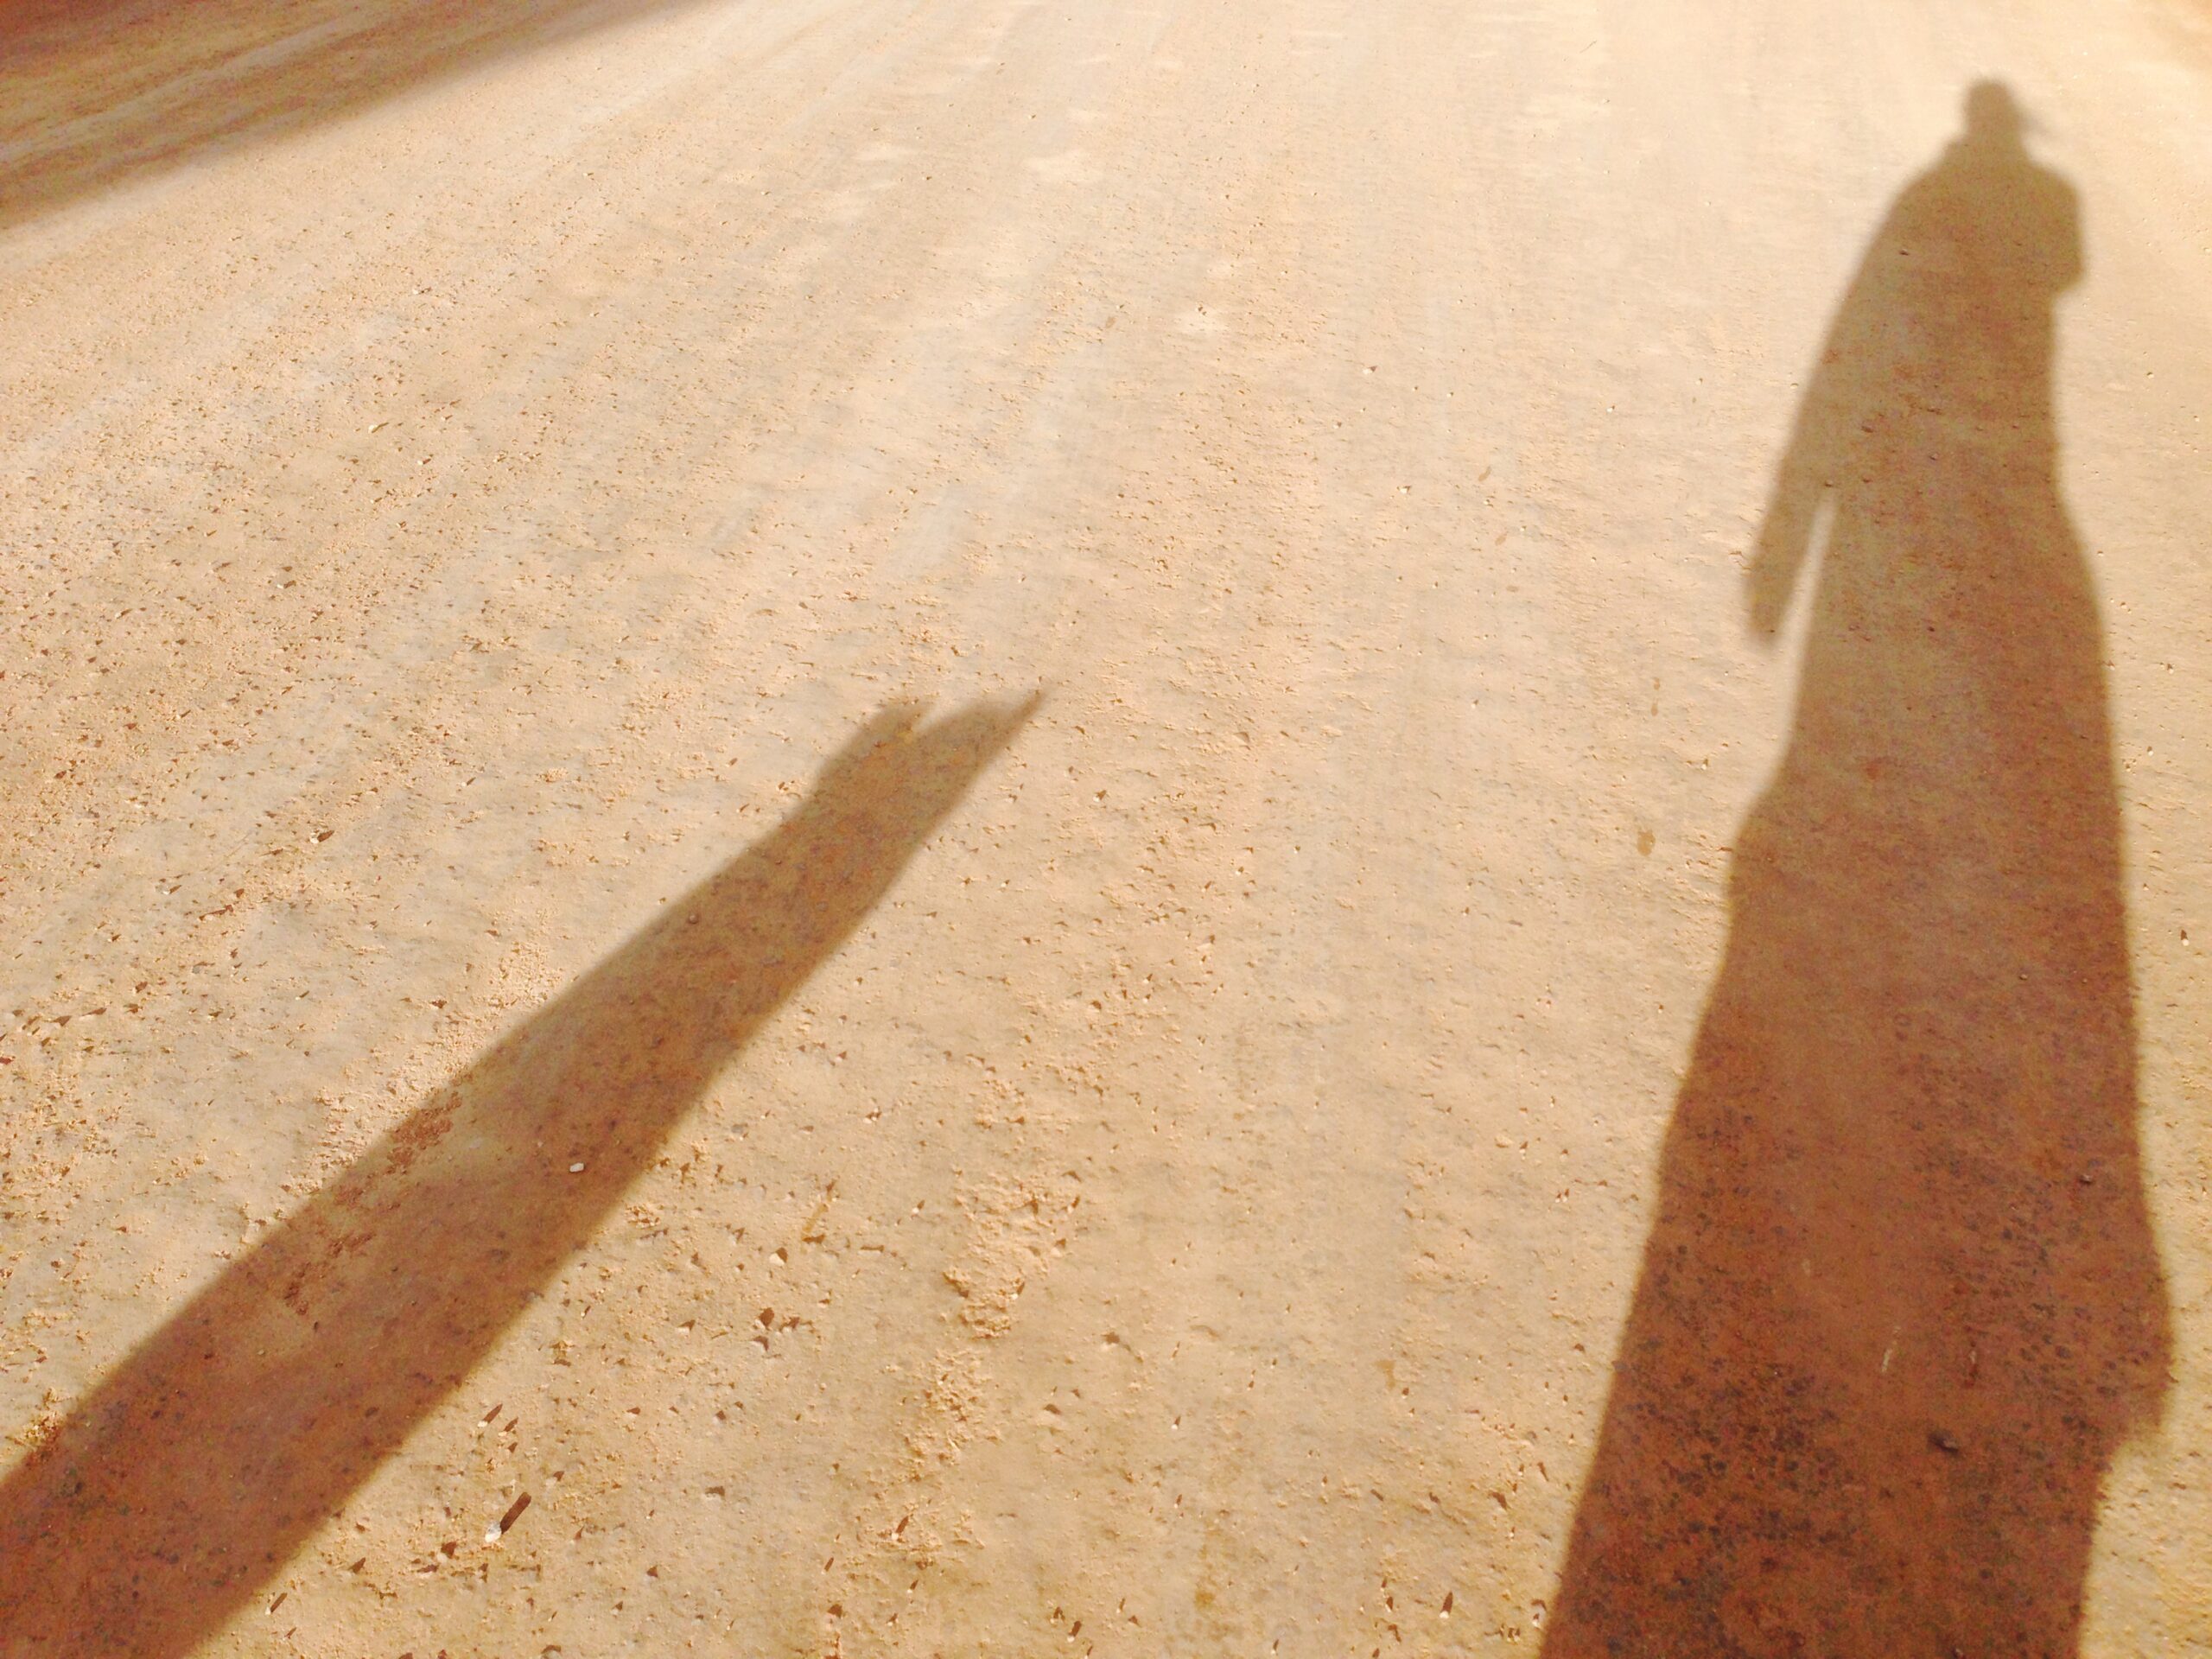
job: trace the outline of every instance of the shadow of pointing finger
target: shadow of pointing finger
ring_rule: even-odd
[[[666,1136],[773,1011],[849,936],[973,781],[1033,712],[1035,700],[980,704],[925,727],[912,707],[880,715],[828,765],[805,804],[767,837],[671,906],[635,938],[456,1077],[156,1332],[0,1489],[0,1653],[145,1658],[188,1653],[257,1590],[463,1378],[654,1160]]]

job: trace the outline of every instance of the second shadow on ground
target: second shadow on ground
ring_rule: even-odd
[[[702,3],[704,0],[0,0],[0,231],[83,198],[174,168],[209,152],[284,138],[499,61]]]
[[[77,1406],[56,1433],[0,1485],[0,1654],[75,1659],[174,1659],[194,1649],[262,1587],[481,1359],[657,1157],[668,1135],[774,1011],[851,934],[1035,704],[978,704],[924,727],[915,709],[896,709],[861,730],[784,824],[697,887],[437,1093],[176,1314]]]

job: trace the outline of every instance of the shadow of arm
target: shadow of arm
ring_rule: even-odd
[[[1777,634],[1820,529],[1834,474],[1834,423],[1840,412],[1835,390],[1837,349],[1832,340],[1803,401],[1777,474],[1746,572],[1746,600],[1749,626],[1757,639],[1768,643]]]
[[[982,704],[924,728],[912,708],[879,717],[830,764],[804,804],[777,830],[687,895],[454,1078],[178,1313],[82,1401],[51,1439],[0,1484],[0,1654],[39,1653],[51,1659],[174,1659],[196,1647],[271,1578],[477,1365],[654,1161],[667,1136],[771,1014],[850,936],[1036,704]]]

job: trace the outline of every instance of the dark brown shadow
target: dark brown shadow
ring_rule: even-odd
[[[2168,1379],[2170,1324],[2137,1142],[2136,1049],[2100,618],[2089,575],[2058,491],[2052,392],[2055,302],[2082,270],[2075,192],[2029,156],[2008,92],[1986,84],[1968,95],[1965,132],[1896,201],[1845,297],[1798,416],[1749,576],[1753,626],[1771,636],[1825,524],[1798,700],[1786,753],[1733,849],[1729,941],[1662,1150],[1657,1209],[1544,1650],[1549,1656],[2044,1656],[2074,1653],[2101,1479],[2119,1444],[2157,1419]]]
[[[213,148],[280,137],[340,118],[406,91],[467,72],[502,56],[582,36],[644,16],[700,4],[700,0],[0,0],[0,229],[29,219],[78,198],[177,164]]]
[[[980,705],[925,728],[911,708],[880,716],[827,766],[807,802],[766,839],[670,907],[641,933],[472,1065],[181,1311],[81,1402],[56,1435],[0,1488],[0,1654],[164,1659],[190,1651],[267,1580],[458,1383],[652,1162],[670,1132],[767,1018],[858,925],[967,788],[1030,715],[1035,701]]]

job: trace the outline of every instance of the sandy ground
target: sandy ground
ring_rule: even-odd
[[[1865,1654],[2212,1653],[2212,16],[2178,0],[1694,1],[674,0],[12,4],[0,10],[0,787],[6,987],[0,1122],[0,1655]]]

